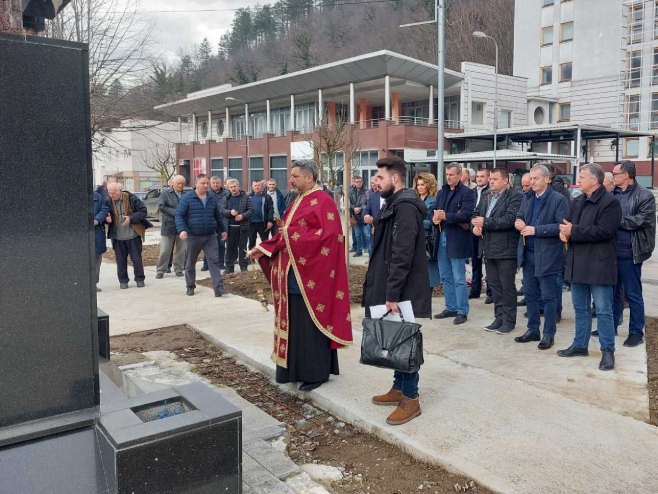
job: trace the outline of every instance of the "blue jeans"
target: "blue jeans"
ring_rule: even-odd
[[[642,291],[641,276],[642,263],[638,264],[634,264],[633,259],[621,259],[617,258],[618,272],[618,280],[614,292],[614,304],[613,308],[614,324],[615,329],[619,326],[623,309],[622,288],[629,303],[630,312],[629,335],[638,335],[643,336],[644,332],[645,319],[644,306]],[[598,303],[597,305],[597,317],[598,315]]]
[[[466,258],[448,258],[447,254],[446,239],[446,232],[440,233],[439,252],[439,259],[438,259],[440,275],[443,288],[446,306],[446,310],[451,311],[455,311],[459,314],[468,315],[469,310],[468,297],[468,288],[466,283],[465,268]]]
[[[556,293],[556,280],[557,274],[553,274],[544,276],[535,276],[534,252],[524,256],[523,277],[523,291],[526,301],[528,317],[528,331],[533,333],[540,334],[540,311],[543,306],[544,312],[544,336],[554,336],[556,332],[556,314],[557,310]]]
[[[597,326],[601,350],[615,350],[615,339],[612,310],[613,290],[613,285],[598,285],[571,282],[571,292],[575,315],[575,321],[576,331],[573,345],[578,348],[587,348],[592,328],[592,315],[591,304],[592,298],[596,306],[597,320]]]
[[[356,245],[355,252],[361,252],[365,250],[370,250],[370,230],[371,226],[369,224],[361,223],[357,223],[353,228]]]
[[[405,373],[407,372],[394,371],[394,378],[393,389],[402,391],[403,395],[408,398],[414,399],[418,397],[418,392],[419,372]]]

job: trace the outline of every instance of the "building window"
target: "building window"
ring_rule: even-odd
[[[287,156],[270,156],[270,178],[276,181],[277,186],[284,194],[287,190],[288,181],[287,160]]]
[[[229,158],[229,163],[228,178],[233,178],[237,180],[242,184],[242,158]]]
[[[653,61],[652,76],[652,80],[651,84],[654,85],[658,85],[658,47],[654,47],[653,52]]]
[[[378,169],[376,163],[379,157],[377,150],[373,150],[369,151],[361,151],[352,155],[352,166],[354,175],[360,175],[368,188],[370,187],[370,178],[376,175]]]
[[[634,130],[639,130],[640,118],[640,95],[630,95],[626,97],[625,107],[626,119],[626,125],[629,129]]]
[[[560,41],[564,42],[573,40],[574,32],[573,33],[574,27],[574,22],[566,22],[561,24],[561,28]]]
[[[636,43],[642,42],[644,10],[643,3],[639,3],[631,6],[630,9],[629,24],[628,28],[630,35],[629,41],[631,44]]]
[[[540,84],[543,85],[551,84],[552,82],[552,66],[544,66],[546,67],[541,67],[540,72],[541,73],[540,80]]]
[[[217,134],[220,138],[221,137],[224,135],[225,126],[224,125],[224,121],[225,120],[221,119],[217,122]]]
[[[626,88],[632,88],[640,86],[642,66],[642,50],[635,50],[627,54],[627,67]]]
[[[572,80],[572,62],[570,62],[566,63],[560,64],[560,82],[567,82]]]
[[[542,28],[541,33],[541,46],[545,46],[553,44],[553,26],[549,26],[547,27]]]
[[[232,128],[232,136],[233,140],[240,140],[245,134],[245,116],[243,115],[231,118]]]
[[[267,124],[265,112],[259,112],[250,114],[249,119],[249,125],[250,135],[254,138],[260,138],[267,132],[266,125]]]
[[[481,102],[472,102],[471,123],[474,125],[484,125],[484,114],[485,104]]]
[[[544,123],[545,115],[544,109],[542,107],[538,106],[534,111],[534,118],[535,124],[540,125]]]
[[[625,141],[625,145],[624,158],[639,158],[639,139],[635,138],[626,138]]]
[[[206,138],[208,135],[208,122],[203,122],[201,125],[201,133],[203,138]]]
[[[297,105],[295,106],[295,130],[296,130],[303,134],[310,134],[315,127],[317,114],[315,102]]]
[[[559,156],[560,155],[566,155],[564,156],[570,155],[571,151],[571,143],[569,142],[558,142],[558,146],[557,147]]]
[[[271,123],[272,127],[271,132],[276,136],[285,136],[290,127],[290,107],[280,108],[271,110]]]
[[[264,179],[263,164],[263,157],[250,157],[249,162],[249,188],[251,185],[254,181],[260,181]]]
[[[559,105],[559,121],[561,122],[565,122],[570,121],[570,103],[562,103],[560,104]]]
[[[653,32],[654,39],[658,39],[658,0],[655,1],[654,12],[654,34]]]
[[[550,6],[554,4],[554,0],[542,0],[542,6],[545,7]]]
[[[222,180],[224,179],[223,160],[224,159],[218,158],[214,158],[216,159],[211,159],[211,173],[210,171],[211,177],[216,176],[222,178]]]
[[[420,100],[422,101],[404,102],[401,105],[401,115],[403,123],[409,123],[415,125],[427,125],[429,118],[429,102],[426,100]]]
[[[651,108],[651,129],[658,129],[658,93],[652,93]]]
[[[510,110],[501,110],[498,125],[499,128],[511,128],[512,126],[512,116],[513,112]]]

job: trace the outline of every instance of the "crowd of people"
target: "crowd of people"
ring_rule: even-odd
[[[615,368],[615,342],[625,303],[630,307],[629,330],[623,346],[636,347],[644,340],[644,305],[641,280],[642,263],[650,257],[655,247],[656,207],[653,194],[637,182],[634,162],[618,162],[611,173],[613,188],[600,164],[582,164],[579,172],[580,196],[572,199],[565,182],[550,163],[537,163],[514,185],[506,168],[469,170],[456,163],[446,164],[444,185],[440,189],[434,175],[424,171],[413,178],[413,188],[407,188],[407,164],[400,158],[382,158],[367,190],[361,177],[354,177],[349,193],[354,256],[370,254],[362,301],[368,316],[371,306],[382,305],[397,313],[399,302],[410,301],[415,317],[431,318],[432,289],[441,284],[445,306],[433,317],[460,325],[468,321],[470,299],[479,298],[485,286],[486,302],[493,305],[493,321],[483,329],[506,336],[517,328],[518,294],[523,293],[527,307],[525,331],[513,340],[521,344],[538,342],[538,350],[552,349],[558,324],[562,321],[562,298],[565,285],[570,288],[575,317],[575,335],[571,346],[556,352],[561,357],[587,356],[590,336],[598,337],[601,350],[600,370]],[[333,198],[318,182],[318,167],[312,160],[293,162],[289,185],[292,192],[284,196],[273,180],[253,182],[251,194],[241,190],[237,179],[228,179],[224,188],[220,177],[196,176],[195,190],[182,194],[186,179],[176,175],[160,200],[162,238],[156,278],[162,278],[173,267],[175,275],[185,277],[188,295],[194,295],[196,258],[202,250],[216,296],[225,295],[221,272],[233,273],[236,262],[245,271],[250,258],[258,261],[271,284],[275,309],[273,358],[278,382],[301,382],[300,390],[311,391],[338,373],[337,349],[351,344],[352,338],[344,238],[339,211]],[[143,203],[118,184],[108,184],[105,198],[100,190],[94,197],[98,267],[104,248],[104,224],[115,251],[120,288],[128,288],[127,258],[132,259],[137,287],[144,287],[144,271],[140,256],[145,229],[149,227]],[[421,415],[418,387],[420,374],[395,371],[390,391],[372,398],[373,404],[397,406],[386,421],[395,426]],[[518,291],[515,276],[522,271],[522,287]],[[467,263],[472,266],[470,289],[467,282]],[[593,301],[598,329],[592,331]]]

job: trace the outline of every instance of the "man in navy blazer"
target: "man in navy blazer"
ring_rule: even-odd
[[[463,324],[467,319],[469,309],[465,267],[466,259],[473,256],[473,243],[470,222],[474,212],[476,200],[476,192],[461,183],[462,167],[459,163],[451,163],[446,166],[445,175],[446,183],[439,191],[434,208],[432,221],[438,227],[436,242],[438,248],[439,268],[446,306],[442,312],[433,317],[440,319],[454,317],[453,324]]]
[[[384,203],[384,201],[381,197],[380,191],[375,181],[375,177],[372,177],[370,181],[371,187],[366,193],[363,205],[363,218],[365,224],[373,225],[375,219],[378,215],[380,210]],[[372,241],[369,245],[369,256],[372,252]],[[375,229],[371,226],[371,239]]]

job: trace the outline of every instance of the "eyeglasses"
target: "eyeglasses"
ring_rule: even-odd
[[[612,172],[612,175],[615,176],[621,175],[625,173],[628,173],[626,172],[623,171],[619,172]]]

